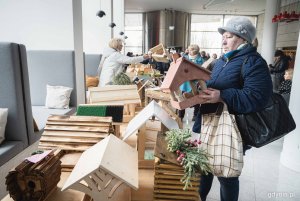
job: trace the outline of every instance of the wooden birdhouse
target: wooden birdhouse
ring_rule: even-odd
[[[61,150],[51,150],[39,153],[29,157],[17,166],[14,170],[10,171],[6,177],[6,181],[7,189],[10,195],[15,201],[19,200],[26,201],[38,201],[46,199],[52,192],[56,187],[60,179],[61,171],[61,162],[59,159],[63,153]]]
[[[199,93],[197,87],[198,82],[201,88],[202,89],[206,89],[205,81],[210,79],[210,71],[182,57],[176,60],[176,61],[172,63],[164,80],[161,86],[162,91],[170,93],[171,97],[171,104],[174,108],[179,109],[184,109],[203,102],[204,100],[197,96]],[[187,97],[183,96],[182,91],[180,91],[180,86],[187,81],[189,82],[192,90],[192,97]]]
[[[162,43],[160,43],[160,44],[150,49],[149,51],[152,52],[152,57],[155,61],[160,62],[169,63],[169,60],[170,56],[168,52],[166,50]]]
[[[123,122],[127,122],[131,119],[132,119],[135,114],[135,109],[137,105],[141,105],[141,100],[139,95],[138,90],[136,85],[108,85],[106,86],[89,88],[89,103],[91,104],[102,105],[124,105],[123,116]]]
[[[83,192],[94,201],[131,201],[131,192],[130,188],[137,190],[138,188],[138,162],[137,151],[121,140],[113,135],[110,135],[84,152],[83,153],[64,185],[62,191],[69,189],[77,190]]]
[[[179,127],[177,122],[154,100],[151,102],[140,112],[130,121],[127,127],[123,136],[123,140],[125,140],[130,136],[134,134],[138,133],[138,142],[137,147],[138,151],[139,167],[148,168],[152,168],[153,166],[154,161],[144,159],[145,152],[146,130],[146,123],[149,119],[154,117],[158,119],[164,127],[164,128],[169,130],[172,129],[178,129]]]

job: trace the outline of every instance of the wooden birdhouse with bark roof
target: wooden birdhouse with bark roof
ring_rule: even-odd
[[[130,201],[131,193],[130,187],[134,189],[138,189],[138,162],[137,151],[120,139],[113,135],[110,135],[84,152],[83,153],[64,185],[62,191],[69,189],[77,190],[83,192],[94,201]]]
[[[181,57],[175,61],[171,64],[167,74],[161,86],[162,91],[170,93],[171,99],[171,105],[175,108],[180,109],[184,109],[203,102],[204,100],[197,96],[199,93],[197,84],[198,86],[199,84],[201,89],[206,89],[205,81],[210,79],[210,71],[194,63],[183,57]],[[192,92],[190,96],[185,96],[180,89],[180,87],[184,82],[189,82]]]

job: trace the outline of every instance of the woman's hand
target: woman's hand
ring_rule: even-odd
[[[201,94],[200,92],[199,96],[204,99],[204,103],[214,103],[221,102],[223,101],[220,96],[220,90],[215,89],[211,88],[207,88],[206,90],[201,91]]]

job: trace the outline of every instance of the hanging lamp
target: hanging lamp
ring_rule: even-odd
[[[96,13],[96,17],[97,16],[101,18],[107,14],[102,10],[101,9],[101,0],[100,1],[100,10]]]

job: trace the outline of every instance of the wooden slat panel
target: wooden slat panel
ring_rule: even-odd
[[[42,136],[40,140],[40,142],[58,142],[75,143],[93,143],[95,144],[99,142],[99,141],[104,138],[100,138],[73,138],[58,136],[60,137],[50,137]]]
[[[82,126],[90,126],[94,127],[92,126],[99,127],[109,127],[110,125],[110,123],[104,123],[100,122],[102,123],[98,122],[100,123],[93,122],[95,123],[91,122],[65,122],[51,121],[47,121],[47,123],[45,124],[50,125],[67,125]]]
[[[52,130],[69,131],[73,131],[77,132],[76,131],[97,132],[109,132],[109,128],[102,127],[98,128],[94,127],[78,126],[58,126],[46,125],[45,129],[43,130]]]
[[[103,104],[106,103],[111,106],[111,103],[118,104],[131,104],[129,103],[136,104],[140,104],[141,102],[140,97],[137,90],[137,86],[135,85],[129,85],[125,86],[119,85],[112,85],[108,86],[96,88],[89,89],[90,93],[90,101],[88,101],[92,104],[99,103]]]
[[[162,189],[170,189],[183,190],[183,185],[179,186],[180,185],[168,185],[159,184],[155,185],[155,188]],[[190,190],[197,191],[198,191],[199,188],[197,187],[188,187],[190,188],[186,189],[186,191],[192,191]]]
[[[157,180],[157,179],[153,182],[156,184],[176,184],[183,185],[183,183],[179,180],[165,180],[167,179],[161,180]],[[194,186],[195,185],[199,185],[199,182],[192,182],[190,183]]]
[[[183,201],[181,200],[198,201],[199,199],[200,198],[185,196],[175,195],[171,195],[155,194],[154,192],[154,197],[157,198],[168,198],[172,200],[173,201],[179,200]]]
[[[183,177],[180,175],[173,175],[159,174],[155,174],[155,178],[163,180],[164,179],[170,179],[179,180]],[[198,177],[193,177],[192,176],[191,181],[200,181],[200,176]]]
[[[187,195],[197,196],[198,194],[198,192],[196,191],[188,191],[180,190],[182,191],[178,190],[168,190],[154,189],[154,193],[168,194],[175,195],[185,195],[189,196]]]
[[[47,118],[48,121],[58,121],[63,122],[61,121],[74,122],[99,122],[103,123],[104,122],[111,123],[112,121],[112,117],[107,117],[89,116],[77,116],[59,115],[53,115]]]
[[[170,164],[166,164],[160,163],[162,164],[156,165],[156,168],[161,169],[174,169],[183,171],[182,165],[181,167],[178,163],[178,165]]]
[[[109,135],[108,133],[88,132],[76,132],[60,131],[44,131],[43,135],[41,136],[57,136],[74,137],[95,137],[104,138],[108,136]]]
[[[135,85],[108,85],[104,87],[93,87],[89,88],[89,91],[113,91],[128,90],[137,89],[137,86]]]
[[[140,102],[140,98],[138,94],[137,90],[120,90],[118,91],[108,91],[102,92],[104,91],[92,92],[90,93],[90,97],[91,103],[102,102],[114,101],[127,100],[131,100],[135,101],[131,103],[138,103]]]
[[[63,150],[69,150],[80,151],[84,151],[91,147],[93,145],[70,145],[63,143],[62,144],[54,143],[56,144],[52,143],[40,142],[39,147],[39,148],[43,149],[47,149],[51,148],[50,149],[59,147],[60,148]]]

